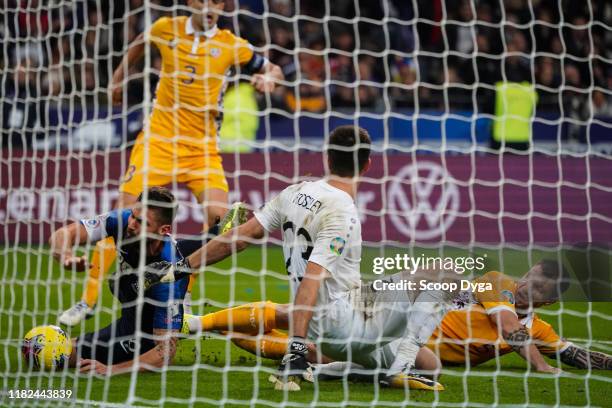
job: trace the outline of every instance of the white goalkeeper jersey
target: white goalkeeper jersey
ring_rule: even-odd
[[[349,292],[360,287],[360,266],[362,241],[361,234],[361,227],[355,203],[349,194],[330,185],[324,179],[314,182],[304,182],[288,187],[261,209],[255,212],[255,217],[267,231],[271,232],[280,228],[282,233],[283,250],[286,268],[292,282],[291,289],[293,298],[305,273],[307,262],[311,261],[325,268],[327,273],[318,294],[318,309],[323,305],[342,298],[348,298]]]

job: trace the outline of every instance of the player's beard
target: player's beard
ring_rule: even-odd
[[[136,251],[140,251],[140,247],[142,239],[139,235],[133,234],[128,231],[126,235],[126,240],[127,242],[121,245],[122,250],[129,252],[139,253]],[[149,234],[144,238],[145,240],[145,256],[150,256],[152,247],[155,242],[159,241],[158,239],[148,236]]]

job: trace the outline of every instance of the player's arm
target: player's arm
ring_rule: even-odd
[[[232,229],[221,235],[216,237],[201,248],[186,258],[190,269],[197,270],[204,266],[214,264],[228,257],[234,252],[239,252],[243,250],[255,241],[261,239],[264,235],[265,230],[255,216],[237,228]]]
[[[285,78],[281,68],[277,65],[272,63],[266,58],[254,52],[253,47],[245,40],[239,39],[237,44],[236,55],[237,58],[235,63],[240,66],[239,73],[251,76],[251,83],[257,91],[262,93],[269,92],[273,92],[277,84]]]
[[[297,291],[294,301],[291,322],[289,329],[289,339],[286,352],[279,366],[276,376],[277,381],[274,389],[281,390],[296,391],[300,389],[299,384],[304,375],[306,374],[310,366],[308,362],[308,349],[309,345],[306,342],[309,324],[312,318],[314,308],[317,302],[319,288],[328,271],[323,267],[313,262],[308,262],[305,273]]]
[[[112,103],[115,104],[119,104],[122,102],[123,88],[125,76],[125,72],[129,72],[130,68],[139,62],[143,57],[145,50],[145,37],[143,32],[129,45],[127,52],[114,72],[110,86]]]
[[[79,222],[75,222],[58,229],[51,236],[49,240],[49,244],[51,248],[51,253],[54,258],[66,268],[73,268],[78,271],[84,271],[87,267],[87,256],[75,256],[72,249],[76,246],[89,242],[89,235],[84,225]]]
[[[327,273],[326,269],[316,263],[308,262],[304,276],[297,291],[294,301],[294,305],[292,313],[292,319],[293,325],[290,329],[290,337],[297,338],[304,340],[307,334],[310,321],[312,318],[314,308],[316,305],[318,293],[321,282],[325,277]]]
[[[187,273],[193,273],[202,267],[216,263],[228,257],[234,252],[240,252],[252,243],[262,238],[266,230],[272,232],[280,226],[280,203],[283,192],[265,205],[262,209],[255,212],[254,217],[239,227],[232,229],[210,241],[199,249],[175,264],[163,261],[149,265],[151,273],[146,277],[151,284],[158,282],[168,282],[173,280],[175,269]]]
[[[554,373],[561,370],[551,366],[546,362],[534,343],[531,341],[531,337],[527,328],[521,324],[516,314],[508,310],[503,309],[490,314],[490,318],[499,329],[503,338],[512,348],[516,352],[522,357],[537,371]]]
[[[251,79],[251,83],[259,93],[273,92],[280,81],[284,80],[284,75],[281,68],[277,65],[267,60],[263,65],[259,72],[254,74]]]
[[[581,369],[589,369],[612,370],[612,356],[601,352],[590,351],[572,344],[559,354],[561,361],[566,364]],[[555,359],[555,354],[548,356]]]
[[[109,375],[119,374],[131,371],[132,367],[137,364],[139,371],[153,371],[164,367],[172,363],[176,352],[178,337],[177,339],[178,330],[154,329],[153,333],[155,337],[155,347],[139,356],[138,358],[109,366],[95,360],[84,359],[79,362],[79,366],[80,372],[94,371],[100,375],[111,374]]]

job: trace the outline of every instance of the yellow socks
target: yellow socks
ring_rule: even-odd
[[[96,303],[100,292],[101,282],[112,266],[116,258],[116,250],[113,238],[110,237],[106,239],[98,242],[94,251],[91,261],[91,266],[88,273],[85,291],[82,296],[82,300],[86,302],[92,308]]]
[[[217,331],[230,336],[235,345],[255,355],[272,359],[281,359],[286,352],[288,339],[287,334],[276,329],[276,306],[274,302],[267,301],[247,304],[232,308],[225,309],[202,316],[187,315],[183,316],[187,325],[183,332]],[[263,336],[257,336],[260,332]]]
[[[188,293],[192,293],[192,289],[197,277],[197,275],[198,274],[194,273],[189,276],[189,281],[188,285],[187,290]]]
[[[288,337],[285,333],[275,329],[274,329],[260,337],[250,337],[234,333],[228,333],[228,335],[232,336],[232,342],[238,347],[255,355],[271,359],[278,360],[282,359],[287,349]]]
[[[267,333],[276,327],[276,311],[274,303],[268,301],[264,302],[257,302],[218,311],[200,317],[202,331],[229,331],[238,332],[246,334],[252,334]]]

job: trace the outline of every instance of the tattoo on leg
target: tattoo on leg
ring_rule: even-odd
[[[612,370],[612,356],[599,352],[595,352],[586,350],[573,345],[570,345],[565,351],[560,354],[561,361],[564,363],[577,368],[586,369],[590,367],[593,369]]]

